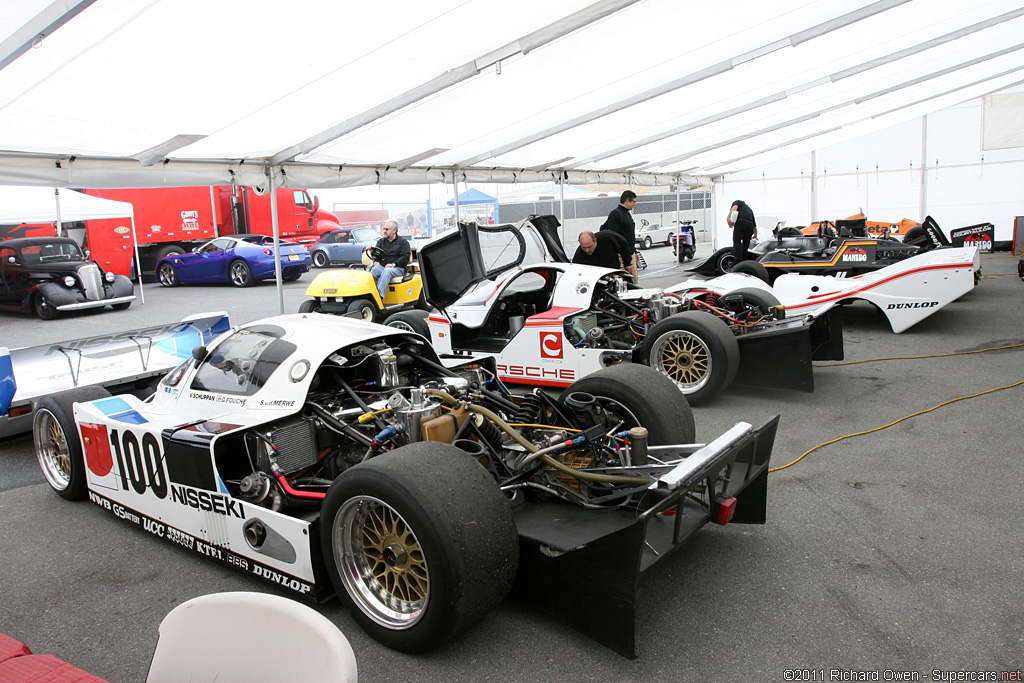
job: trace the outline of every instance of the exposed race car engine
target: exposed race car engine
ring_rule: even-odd
[[[322,499],[331,482],[353,465],[407,444],[425,441],[452,443],[484,465],[511,499],[521,488],[584,505],[628,503],[631,494],[644,489],[653,482],[653,471],[668,467],[651,465],[652,471],[617,473],[582,471],[597,468],[613,469],[646,463],[647,432],[620,404],[580,391],[569,392],[561,401],[539,392],[520,397],[503,396],[485,388],[491,373],[481,365],[452,372],[421,354],[422,342],[409,337],[396,344],[359,344],[339,351],[316,371],[302,414],[226,438],[215,450],[218,467],[231,493],[240,499],[277,510],[299,509]],[[248,457],[232,457],[239,439]],[[631,310],[636,304],[628,302],[623,310]]]
[[[741,335],[764,323],[785,319],[785,308],[754,290],[742,290],[720,296],[711,291],[695,293],[686,297],[656,289],[630,288],[621,276],[612,276],[599,280],[590,310],[567,318],[565,326],[566,337],[577,347],[631,349],[636,347],[654,324],[682,311],[702,310],[722,319],[730,326],[734,334]]]

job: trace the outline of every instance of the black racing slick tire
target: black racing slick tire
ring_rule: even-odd
[[[719,255],[715,264],[716,272],[720,275],[731,271],[735,264],[735,258],[733,250],[729,249],[724,251]]]
[[[73,404],[109,397],[110,393],[103,387],[92,386],[78,388],[46,396],[37,403],[33,421],[33,442],[38,461],[46,481],[56,493],[67,500],[80,500],[86,497],[87,489],[84,454],[73,414]]]
[[[641,356],[648,365],[672,379],[686,396],[691,405],[698,405],[713,398],[732,383],[739,366],[740,351],[736,337],[725,322],[712,314],[702,311],[684,311],[660,321],[649,330],[641,346]]]
[[[127,310],[131,305],[131,301],[116,304],[112,304],[111,307],[114,310]]]
[[[328,576],[355,621],[374,638],[390,648],[408,653],[421,653],[437,648],[484,617],[510,591],[518,566],[519,541],[509,505],[489,473],[474,459],[451,445],[437,442],[417,442],[356,465],[337,478],[325,496],[320,518],[320,539]]]
[[[624,430],[639,425],[648,429],[650,445],[664,445],[682,443],[693,443],[695,439],[695,424],[688,400],[679,390],[675,383],[663,374],[647,366],[624,363],[600,370],[576,381],[562,392],[559,402],[564,405],[572,393],[581,392],[593,395],[604,410],[612,413],[625,422]]]
[[[317,268],[324,268],[329,265],[330,261],[326,253],[321,250],[313,251],[312,258],[313,266]]]
[[[170,263],[161,263],[157,270],[157,280],[162,286],[169,287],[176,287],[180,282],[174,266]]]
[[[242,288],[251,286],[254,281],[249,265],[243,260],[238,259],[231,262],[229,266],[229,279],[232,285]]]
[[[770,278],[767,269],[760,263],[756,261],[743,261],[734,265],[729,272],[751,275],[760,279],[767,284]]]
[[[407,311],[397,312],[391,315],[384,321],[384,325],[395,328],[416,333],[428,339],[430,338],[429,326],[426,319],[428,314],[423,311],[415,310],[417,311]]]
[[[757,309],[761,316],[765,316],[770,314],[776,307],[781,305],[779,300],[774,295],[755,288],[740,288],[729,293],[729,295],[740,295],[745,305]]]
[[[322,313],[322,308],[320,302],[314,299],[308,299],[301,303],[298,309],[298,313]]]
[[[346,308],[347,314],[357,314],[356,317],[369,322],[373,322],[377,314],[377,307],[371,300],[363,298],[358,298],[350,302]]]

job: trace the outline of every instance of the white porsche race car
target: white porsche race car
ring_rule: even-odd
[[[812,360],[837,360],[843,357],[841,322],[829,313],[831,303],[799,317],[789,316],[756,286],[739,288],[709,305],[697,305],[676,293],[634,286],[623,271],[569,263],[556,232],[558,221],[552,216],[538,216],[513,225],[484,226],[468,223],[422,246],[418,253],[426,298],[437,310],[428,315],[410,311],[391,316],[386,322],[427,335],[442,357],[473,353],[493,354],[501,381],[536,386],[565,387],[587,375],[621,363],[647,364],[672,378],[693,406],[707,401],[732,384],[813,391]]]
[[[667,377],[636,364],[612,367],[575,382],[557,400],[541,392],[516,397],[488,389],[489,360],[447,368],[425,339],[415,334],[358,320],[310,312],[274,317],[236,327],[193,351],[191,357],[164,377],[154,395],[144,402],[132,394],[111,396],[101,387],[78,388],[39,399],[33,422],[34,446],[47,483],[64,499],[87,499],[154,536],[274,583],[298,597],[319,601],[337,593],[360,625],[384,644],[409,653],[433,649],[479,620],[520,579],[529,602],[624,655],[635,656],[634,605],[640,573],[668,555],[708,521],[764,523],[769,462],[778,417],[757,428],[742,422],[708,445],[695,443],[693,418],[685,399]]]
[[[860,300],[869,302],[885,315],[894,333],[903,332],[972,290],[978,281],[980,272],[980,256],[978,248],[973,246],[959,247],[946,246],[910,257],[880,269],[849,278],[820,275],[786,274],[777,277],[771,287],[764,280],[747,274],[731,273],[707,280],[693,279],[665,288],[666,293],[675,294],[691,300],[705,300],[708,294],[718,297],[746,289],[757,289],[773,305],[783,305],[790,316],[818,315],[838,304],[845,304]]]

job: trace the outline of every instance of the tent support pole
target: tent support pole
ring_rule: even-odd
[[[561,231],[560,240],[564,248],[566,241],[565,227],[564,194],[564,171],[559,173],[560,203],[559,217],[561,225]]]
[[[276,179],[273,167],[269,167],[267,171],[269,182],[269,191],[271,195],[272,229],[275,253],[275,271],[276,285],[279,303],[279,311],[281,315],[285,313],[284,305],[282,271],[280,252],[280,228],[279,223]]]
[[[675,232],[680,235],[682,226],[680,220],[680,186],[681,180],[680,176],[676,176],[676,216],[675,223],[676,225]],[[679,250],[679,237],[677,236],[676,241],[677,262],[682,260],[678,258]],[[694,234],[694,242],[696,242],[696,234]]]
[[[711,246],[712,254],[717,251],[719,240],[718,240],[717,217],[717,199],[719,182],[722,182],[720,178],[712,181],[711,198],[712,209],[711,230],[712,245]]]
[[[133,244],[135,257],[136,269],[138,280],[140,296],[140,303],[145,304],[144,290],[143,285],[143,272],[141,266],[141,261],[138,244],[136,228],[133,211],[131,218],[130,216],[131,223]]]
[[[455,226],[457,229],[460,221],[460,211],[458,187],[457,172],[453,170],[454,206],[454,213],[455,211],[454,222]]]
[[[812,223],[817,221],[817,200],[816,177],[816,152],[812,150],[810,154],[810,163],[811,167],[810,178],[810,197],[811,203],[810,207],[811,213],[811,221]]]
[[[54,191],[56,207],[56,228],[57,236],[61,237],[66,236],[62,225],[59,189],[55,187]]]
[[[928,197],[927,186],[927,127],[928,119],[927,115],[923,115],[921,123],[921,174],[919,204],[920,220],[923,222],[927,212]]]

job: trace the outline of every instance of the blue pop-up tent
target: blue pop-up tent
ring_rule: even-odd
[[[458,195],[458,205],[483,204],[490,203],[497,204],[497,199],[486,194],[474,188],[471,188]],[[447,205],[453,206],[455,202],[453,198],[447,201]]]
[[[494,204],[494,221],[499,222],[499,204],[497,199],[482,192],[474,188],[471,188],[458,195],[458,202],[460,206],[467,205]],[[455,200],[451,199],[447,201],[447,205],[452,206],[455,204]]]

